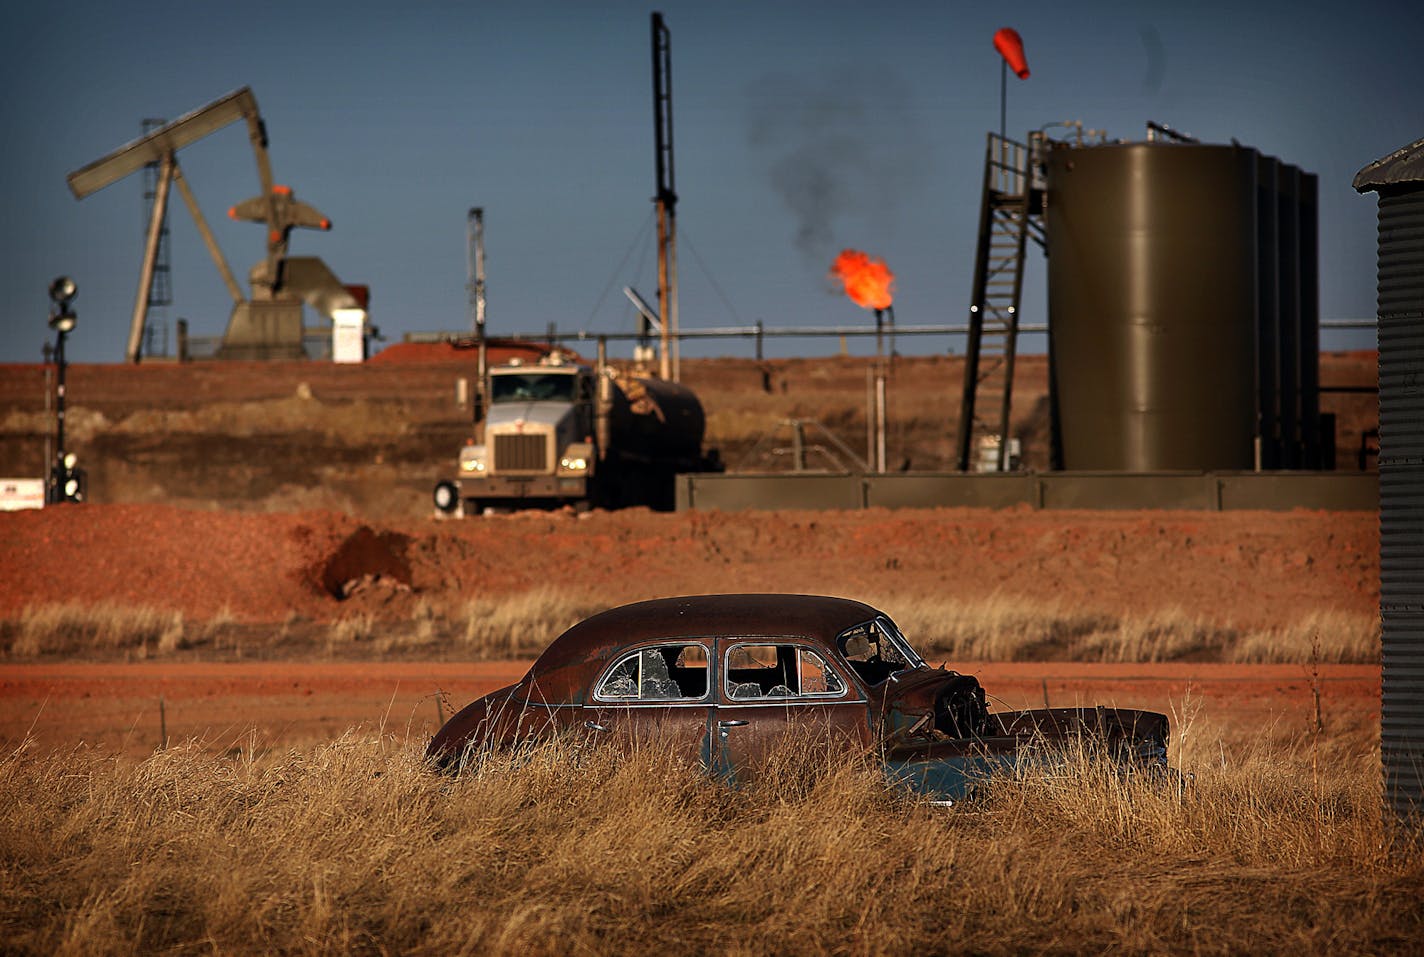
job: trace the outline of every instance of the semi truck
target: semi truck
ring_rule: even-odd
[[[535,362],[517,359],[490,367],[481,386],[474,431],[458,454],[457,479],[440,481],[434,488],[434,503],[440,514],[466,515],[523,508],[572,506],[578,510],[640,506],[666,511],[675,508],[675,476],[679,473],[723,470],[717,450],[703,451],[705,415],[695,393],[679,384],[644,375],[621,374],[602,360],[593,368],[556,350]]]

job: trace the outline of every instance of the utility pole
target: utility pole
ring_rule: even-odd
[[[479,338],[484,327],[486,317],[483,213],[482,207],[473,207],[468,211],[467,224],[468,291],[472,318],[472,332]]]
[[[472,328],[477,344],[477,381],[472,406],[475,421],[483,420],[487,370],[487,351],[485,331],[486,315],[484,255],[483,209],[479,207],[469,208],[467,216],[468,291],[472,316]]]
[[[660,13],[654,12],[651,16],[653,89],[657,189],[654,199],[657,208],[659,309],[661,324],[660,376],[665,380],[680,381],[677,291],[676,242],[676,195],[673,155],[672,92],[670,45],[670,33]]]
[[[45,504],[83,501],[85,494],[84,472],[76,468],[76,457],[66,450],[65,422],[66,410],[66,370],[65,343],[67,335],[75,328],[77,318],[71,304],[77,293],[77,285],[68,276],[60,276],[50,284],[49,293],[52,304],[48,324],[57,333],[54,353],[57,370],[56,411],[56,442],[57,446],[46,483]]]

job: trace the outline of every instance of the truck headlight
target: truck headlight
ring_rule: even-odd
[[[563,448],[559,464],[558,472],[562,474],[583,476],[591,474],[594,467],[594,448],[590,442],[571,442]]]
[[[485,455],[485,446],[479,445],[473,445],[462,448],[460,455],[459,462],[461,472],[480,474],[486,470]]]

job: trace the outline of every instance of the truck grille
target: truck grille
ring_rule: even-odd
[[[530,471],[543,472],[548,470],[547,455],[547,439],[546,435],[499,434],[494,437],[494,467],[496,471]]]

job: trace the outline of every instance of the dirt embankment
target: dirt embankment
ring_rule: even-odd
[[[934,597],[945,614],[997,594],[1007,606],[1120,616],[1172,610],[1191,621],[1264,629],[1311,611],[1372,614],[1378,600],[1378,521],[1372,513],[1135,513],[956,510],[736,513],[530,513],[474,520],[365,523],[342,513],[259,514],[138,505],[82,505],[0,515],[0,622],[48,605],[152,608],[181,613],[190,622],[223,620],[252,646],[179,648],[163,660],[131,663],[102,648],[0,663],[0,738],[13,743],[30,734],[44,746],[67,747],[80,740],[128,750],[195,736],[217,747],[283,746],[330,738],[353,724],[428,734],[443,715],[523,672],[522,662],[467,662],[468,648],[438,639],[385,651],[369,638],[360,661],[334,661],[328,635],[354,619],[378,636],[408,628],[430,609],[466,609],[472,601],[518,603],[531,620],[539,603],[574,594],[593,607],[670,594],[725,591],[825,592],[867,599],[900,617],[902,605]],[[980,674],[999,708],[1098,702],[1173,711],[1175,722],[1190,705],[1251,734],[1274,724],[1297,730],[1313,719],[1317,691],[1328,726],[1368,727],[1379,715],[1377,665],[1088,664],[1039,661],[953,665]]]
[[[171,609],[197,621],[220,616],[241,622],[326,621],[360,612],[380,618],[408,618],[418,602],[441,609],[474,600],[535,591],[548,585],[607,604],[682,593],[773,591],[840,594],[880,602],[925,595],[974,601],[996,594],[1028,603],[1054,601],[1084,612],[1147,613],[1173,608],[1213,622],[1260,628],[1315,610],[1369,613],[1378,603],[1378,529],[1374,513],[1041,512],[961,509],[843,512],[652,513],[642,509],[611,513],[529,513],[461,521],[417,520],[370,525],[341,513],[255,514],[134,505],[79,505],[0,515],[0,616],[13,617],[27,606],[101,603]]]

